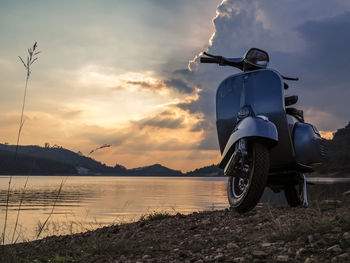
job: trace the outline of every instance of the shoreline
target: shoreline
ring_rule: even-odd
[[[32,242],[3,246],[5,262],[177,262],[315,262],[327,261],[338,262],[350,262],[350,198],[342,200],[328,200],[320,202],[313,202],[309,208],[295,208],[272,206],[264,206],[256,208],[246,214],[241,215],[230,209],[199,212],[186,215],[151,214],[136,222],[106,227],[84,233],[62,236],[53,236]]]
[[[0,178],[7,178],[11,176],[40,176],[47,177],[54,176],[58,176],[65,177],[63,176],[74,177],[166,177],[183,178],[187,178],[191,177],[195,178],[202,177],[206,178],[213,177],[223,178],[227,178],[226,176],[222,176],[204,175],[131,175],[126,174],[122,175],[106,174],[97,175],[91,174],[85,174],[87,175],[79,174],[62,174],[42,175],[28,175],[22,174],[24,175],[0,175]]]

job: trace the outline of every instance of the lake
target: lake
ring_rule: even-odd
[[[22,207],[20,213],[18,230],[20,234],[18,241],[31,240],[35,238],[39,224],[44,222],[51,212],[57,196],[61,182],[65,181],[64,185],[55,205],[53,213],[45,230],[40,236],[66,234],[84,231],[115,223],[136,221],[143,215],[155,212],[182,213],[186,214],[196,211],[215,209],[222,209],[228,207],[228,203],[226,199],[226,178],[220,178],[216,177],[210,178],[203,177],[199,178],[190,177],[186,178],[171,177],[91,177],[73,176],[69,177],[53,176],[30,176],[23,197]],[[26,178],[25,176],[14,176],[12,179],[7,226],[7,241],[11,240],[18,209]],[[0,233],[3,232],[8,183],[10,177],[0,177]]]
[[[36,239],[39,226],[45,221],[54,209],[45,228],[40,237],[52,235],[68,234],[90,230],[110,224],[131,222],[136,221],[143,215],[156,212],[179,213],[187,214],[198,211],[229,208],[226,193],[226,186],[227,178],[219,177],[113,177],[101,176],[97,177],[69,176],[30,176],[25,191],[23,189],[27,176],[14,176],[12,179],[6,235],[7,242],[11,242],[18,209],[20,201],[23,197],[17,230],[14,240],[18,238],[17,242]],[[336,186],[331,179],[326,181],[327,185],[308,186],[310,199],[339,198],[345,191],[350,189],[349,179]],[[0,179],[0,233],[3,232],[8,183],[10,178],[3,175]],[[267,189],[262,197],[261,202],[283,205],[287,204],[282,194],[273,194],[271,190]],[[58,192],[62,181],[64,184],[58,197]],[[316,178],[313,183],[317,183]]]

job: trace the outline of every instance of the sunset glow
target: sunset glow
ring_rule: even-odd
[[[253,46],[268,50],[271,56],[271,67],[280,70],[282,74],[300,77],[300,82],[290,88],[290,92],[299,95],[298,108],[304,110],[305,120],[317,126],[324,138],[331,139],[337,129],[344,126],[350,118],[347,108],[350,89],[346,85],[346,74],[316,62],[322,60],[317,52],[325,54],[324,49],[337,43],[326,43],[327,39],[338,39],[326,35],[347,29],[350,5],[341,1],[325,9],[313,4],[314,11],[307,19],[301,14],[310,8],[308,4],[302,4],[297,8],[279,5],[227,0],[197,0],[176,2],[147,0],[134,3],[119,1],[65,1],[59,2],[33,1],[3,1],[0,5],[0,31],[2,38],[0,53],[0,143],[15,144],[18,128],[25,78],[25,72],[17,56],[25,54],[27,47],[38,41],[39,48],[42,52],[37,62],[33,65],[25,111],[25,119],[20,144],[42,146],[47,142],[87,155],[92,149],[104,144],[113,145],[90,155],[95,159],[109,165],[119,164],[131,168],[159,163],[170,168],[186,171],[219,162],[220,157],[215,124],[215,93],[220,81],[231,74],[239,72],[233,69],[199,64],[197,59],[203,50],[226,56],[237,57]],[[328,25],[338,25],[339,30],[321,30]],[[339,66],[344,61],[339,57]],[[280,14],[288,14],[282,19]]]

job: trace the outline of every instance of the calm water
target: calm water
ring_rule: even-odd
[[[151,213],[155,211],[174,213],[178,212],[186,214],[196,211],[215,209],[220,209],[228,207],[226,196],[226,178],[187,178],[165,177],[66,177],[56,176],[52,177],[36,176],[29,177],[28,184],[22,196],[26,177],[16,176],[12,180],[7,229],[7,241],[11,240],[20,200],[23,195],[23,203],[20,213],[18,230],[20,235],[19,240],[34,240],[39,222],[43,223],[51,212],[54,203],[62,180],[65,181],[47,228],[40,236],[64,234],[83,231],[114,223],[137,221],[142,215]],[[2,233],[4,221],[7,190],[9,177],[0,177],[0,233]]]
[[[207,178],[151,177],[89,177],[31,176],[24,192],[23,187],[27,177],[15,176],[12,180],[6,236],[7,242],[11,242],[19,204],[23,197],[23,202],[19,219],[19,225],[14,239],[18,237],[18,241],[33,240],[36,236],[38,226],[46,220],[54,207],[53,213],[40,237],[51,235],[67,234],[85,231],[112,224],[136,221],[143,215],[157,212],[182,213],[186,214],[197,211],[228,208],[226,193],[226,178],[211,177]],[[330,199],[340,197],[345,191],[350,190],[350,179],[341,179],[336,185],[334,179],[312,178],[313,183],[319,183],[321,179],[322,185],[308,186],[309,199]],[[8,183],[10,177],[0,177],[0,233],[3,232]],[[261,201],[274,204],[285,205],[286,201],[282,193],[274,194],[271,190],[266,189]],[[62,182],[64,183],[62,191],[57,199],[58,191]]]

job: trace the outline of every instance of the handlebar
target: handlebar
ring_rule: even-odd
[[[287,77],[282,75],[282,78],[285,80],[297,81],[300,79],[298,78]]]
[[[221,66],[231,65],[230,64],[230,63],[226,58],[221,56],[217,56],[204,52],[202,53],[208,57],[200,57],[200,63],[215,63],[220,65]]]
[[[214,58],[200,57],[200,63],[218,63],[217,59]]]

